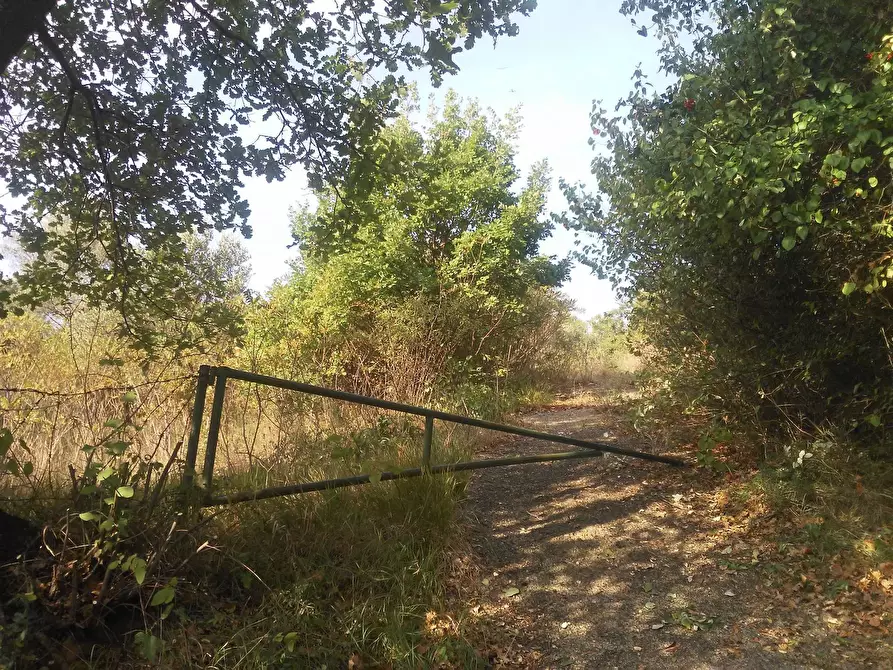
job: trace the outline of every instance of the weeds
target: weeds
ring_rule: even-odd
[[[236,606],[233,615],[242,630],[232,640],[217,640],[215,645],[244,648],[244,662],[293,664],[293,668],[345,663],[354,653],[368,659],[405,665],[417,654],[426,614],[442,599],[447,551],[451,543],[456,481],[451,478],[433,478],[424,480],[377,484],[358,490],[343,490],[237,506],[223,512],[215,521],[213,532],[220,540],[211,597]],[[204,622],[213,644],[215,631],[228,629],[210,620]],[[255,623],[264,621],[259,633]]]
[[[192,385],[188,378],[170,389],[165,383],[114,384],[114,390],[64,395],[6,392],[13,429],[35,441],[29,446],[4,428],[2,489],[8,511],[33,520],[32,549],[4,568],[4,600],[0,614],[0,662],[23,667],[88,660],[95,667],[112,667],[138,658],[161,666],[276,667],[340,666],[351,658],[409,666],[457,661],[463,667],[473,667],[474,651],[446,632],[433,633],[427,621],[443,600],[453,543],[454,513],[466,480],[455,475],[394,482],[204,511],[174,486],[181,476],[188,396],[179,389]],[[247,387],[230,389],[224,413],[215,489],[230,491],[419,464],[422,426],[413,419],[317,399],[302,399]],[[441,463],[468,457],[476,432],[462,428],[438,430],[433,452]],[[64,437],[38,428],[63,419],[73,425],[80,411],[80,429]],[[123,376],[122,365],[113,365],[108,376]],[[59,472],[60,454],[72,467]],[[37,479],[32,454],[44,475]]]

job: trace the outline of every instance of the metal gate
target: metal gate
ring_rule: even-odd
[[[205,495],[202,502],[204,506],[222,505],[352,486],[368,483],[503,466],[598,457],[605,452],[682,467],[688,465],[679,459],[623,448],[608,444],[537,431],[366,396],[224,367],[200,366],[188,442],[183,483],[188,488],[194,485],[196,463],[208,388],[213,383],[214,388],[202,476]],[[257,490],[218,495],[212,493],[213,473],[227,383],[230,379],[237,380],[424,417],[425,427],[419,467],[377,474],[366,474],[265,488]],[[446,464],[431,464],[435,420],[468,426],[577,447],[572,451],[488,459]]]

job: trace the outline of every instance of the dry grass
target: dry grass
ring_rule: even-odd
[[[147,508],[148,495],[139,487],[128,508],[129,528],[122,526],[123,514],[83,493],[83,470],[96,456],[82,448],[125,439],[129,445],[125,456],[103,456],[103,466],[128,467],[126,463],[171,462],[170,479],[176,481],[181,470],[198,360],[156,361],[144,368],[137,364],[100,319],[51,325],[34,316],[0,322],[5,348],[0,352],[1,420],[28,448],[13,447],[35,467],[26,477],[0,473],[0,494],[4,508],[47,528],[36,562],[14,565],[4,587],[29,596],[7,611],[0,611],[0,664],[87,663],[92,667],[119,667],[148,657],[161,667],[244,667],[342,665],[352,658],[414,667],[452,656],[473,662],[475,652],[456,642],[448,651],[430,643],[428,615],[443,601],[453,553],[455,508],[466,479],[452,476],[388,483],[185,514],[174,500]],[[215,489],[226,492],[419,465],[423,427],[416,417],[229,381],[215,469]],[[473,451],[478,432],[437,424],[434,452],[438,462],[459,461]],[[145,557],[150,573],[139,585],[129,573],[107,567],[117,555]],[[111,531],[96,530],[96,522],[77,518],[94,510],[117,524]],[[171,610],[152,605],[156,594],[171,586],[175,592]],[[115,576],[108,587],[89,582],[104,571]],[[64,569],[51,553],[52,548],[64,547]],[[87,602],[101,589],[98,607]],[[210,395],[202,435],[207,436]],[[106,546],[108,558],[90,548]],[[47,613],[58,619],[50,628]]]

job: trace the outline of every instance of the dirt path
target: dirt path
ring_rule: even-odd
[[[777,602],[768,586],[761,548],[737,538],[715,506],[716,483],[706,486],[698,470],[681,471],[667,466],[609,456],[591,460],[488,470],[476,473],[469,486],[468,512],[474,549],[481,568],[480,592],[472,613],[494,647],[491,657],[497,667],[540,668],[783,668],[866,667],[864,656],[850,654],[824,620],[821,608],[809,609]],[[619,391],[600,389],[582,407],[571,403],[526,415],[522,422],[537,429],[659,452],[663,449],[623,430],[627,402]],[[511,439],[489,446],[486,456],[543,452],[549,447],[533,440]]]

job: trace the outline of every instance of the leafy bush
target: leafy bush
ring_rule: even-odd
[[[552,341],[568,308],[554,290],[567,275],[568,262],[538,254],[539,242],[549,234],[552,224],[543,214],[549,182],[545,165],[534,166],[524,188],[517,194],[514,189],[520,175],[513,161],[517,119],[500,120],[471,104],[464,109],[455,94],[450,94],[439,117],[431,112],[429,126],[417,127],[406,116],[377,134],[374,149],[377,164],[359,163],[341,184],[318,193],[319,207],[295,213],[294,232],[302,257],[289,281],[273,290],[266,303],[258,305],[249,319],[250,329],[244,354],[251,368],[292,378],[311,379],[358,391],[416,402],[451,403],[450,396],[457,387],[485,385],[497,396],[510,384],[538,374],[555,351]]]
[[[887,338],[893,322],[888,281],[893,276],[888,209],[893,147],[893,118],[889,114],[893,84],[893,17],[888,3],[803,2],[791,0],[752,3],[644,0],[625,4],[628,14],[653,9],[664,70],[676,80],[664,91],[653,94],[639,72],[632,93],[619,103],[617,116],[596,105],[592,117],[595,145],[606,144],[593,163],[601,194],[596,198],[567,187],[576,226],[597,232],[603,240],[588,250],[587,260],[624,290],[633,301],[633,322],[652,345],[649,360],[679,396],[766,426],[796,425],[808,430],[832,422],[860,431],[868,442],[880,443],[892,415],[893,386]],[[678,35],[688,30],[693,37],[689,47]]]
[[[629,329],[628,316],[623,309],[618,309],[613,311],[593,317],[588,321],[583,321],[575,317],[570,317],[565,321],[560,337],[562,354],[559,366],[558,376],[574,381],[591,381],[607,374],[627,374],[639,371],[639,358],[634,352],[639,345],[637,334]]]

